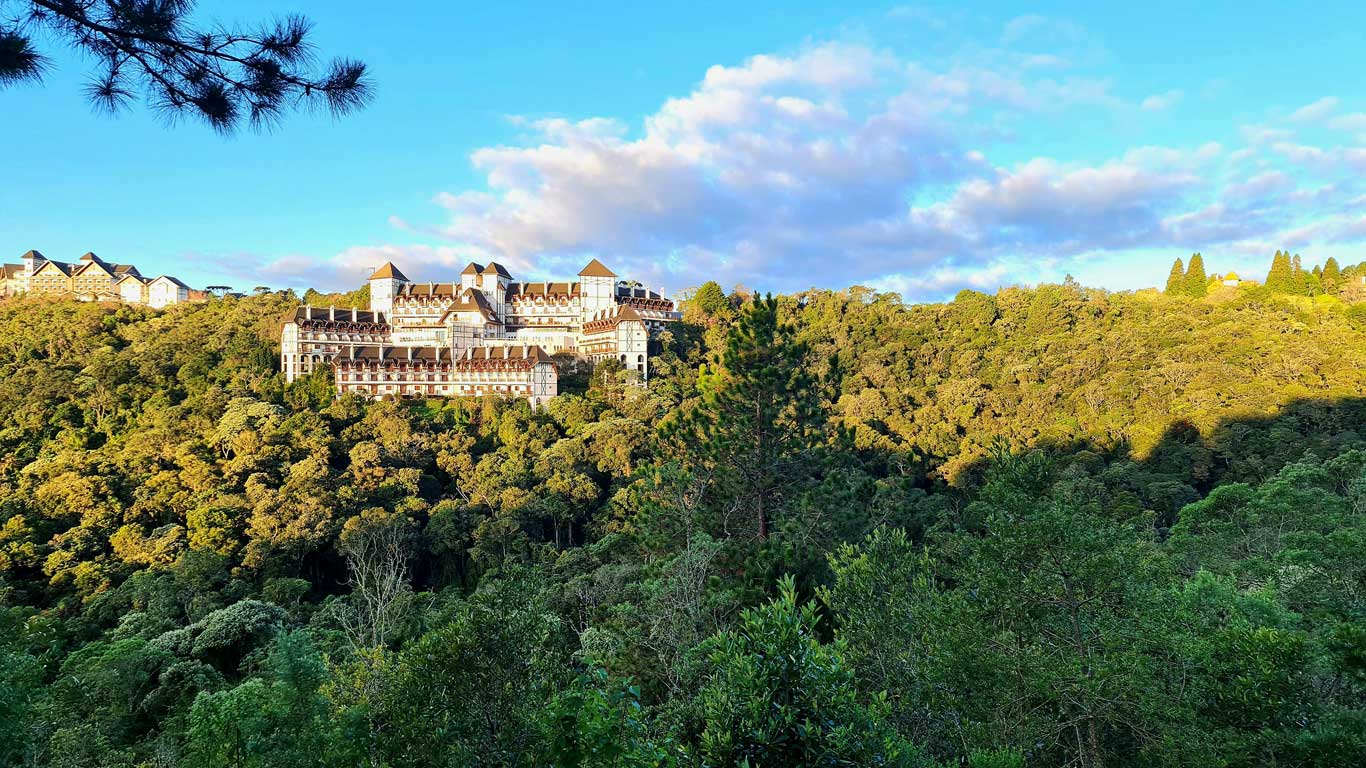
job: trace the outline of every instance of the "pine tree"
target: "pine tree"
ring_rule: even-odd
[[[1292,270],[1289,254],[1278,250],[1274,256],[1272,265],[1265,282],[1266,287],[1275,293],[1294,293],[1295,280]]]
[[[1341,270],[1339,265],[1335,258],[1329,257],[1324,264],[1321,276],[1322,285],[1325,291],[1331,293],[1336,291],[1341,281]]]
[[[1182,259],[1177,258],[1173,264],[1166,283],[1165,292],[1167,295],[1172,296],[1184,293],[1184,267]]]
[[[664,427],[664,433],[678,435],[697,459],[718,470],[718,487],[753,512],[758,539],[767,540],[775,515],[807,474],[813,449],[819,441],[824,419],[817,382],[808,370],[806,345],[797,339],[795,327],[779,321],[778,301],[771,296],[760,298],[757,293],[727,334],[725,348],[715,361],[716,376],[703,393],[702,401],[677,424]]]
[[[1292,259],[1291,293],[1303,296],[1308,295],[1308,280],[1306,272],[1303,270],[1301,257],[1299,254],[1295,254]]]
[[[253,27],[239,28],[193,22],[194,2],[128,2],[109,0],[32,0],[17,6],[0,1],[0,89],[15,83],[40,83],[52,60],[39,47],[72,48],[91,60],[96,70],[85,91],[96,108],[117,113],[141,99],[169,118],[184,115],[200,118],[215,130],[228,134],[245,124],[255,128],[271,128],[286,112],[302,107],[321,107],[336,117],[356,111],[371,101],[372,88],[365,64],[342,57],[318,66],[313,55],[312,24],[300,15],[284,15]]]
[[[1208,289],[1208,278],[1204,266],[1201,253],[1194,253],[1191,259],[1184,278],[1184,288],[1186,295],[1196,298],[1204,297]]]

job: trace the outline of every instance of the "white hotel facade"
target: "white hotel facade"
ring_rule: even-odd
[[[282,327],[281,366],[289,382],[327,365],[333,372],[338,392],[354,392],[371,398],[488,395],[524,397],[539,405],[559,393],[553,354],[568,353],[594,362],[614,358],[645,380],[649,374],[649,341],[653,332],[679,317],[673,302],[661,294],[619,279],[611,270],[594,258],[572,282],[518,282],[498,263],[467,265],[456,283],[414,283],[389,262],[369,277],[370,307],[367,311],[303,306]]]

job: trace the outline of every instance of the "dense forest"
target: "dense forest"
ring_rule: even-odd
[[[19,766],[751,766],[972,766],[1353,766],[1366,761],[1366,312],[1350,301],[1264,287],[1233,292],[1107,293],[1067,282],[918,306],[864,288],[755,299],[707,283],[689,296],[682,321],[661,335],[648,387],[611,368],[562,371],[562,395],[541,410],[507,400],[373,402],[334,397],[324,374],[286,386],[277,370],[279,324],[299,298],[277,291],[155,311],[50,300],[0,302],[0,764]]]

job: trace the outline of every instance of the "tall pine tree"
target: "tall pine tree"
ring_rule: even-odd
[[[1184,277],[1184,290],[1187,295],[1196,298],[1200,298],[1206,295],[1208,287],[1208,278],[1204,267],[1202,255],[1196,252],[1192,257]]]
[[[1182,259],[1178,258],[1174,261],[1165,288],[1165,293],[1170,296],[1184,293],[1184,267]]]
[[[1326,261],[1323,267],[1321,277],[1322,286],[1326,293],[1335,293],[1341,281],[1341,270],[1339,265],[1335,258],[1329,257]]]
[[[1302,296],[1308,295],[1309,291],[1309,283],[1308,276],[1302,266],[1301,255],[1295,254],[1292,259],[1292,268],[1291,293]]]
[[[778,301],[771,296],[760,298],[757,293],[728,333],[724,350],[714,361],[715,375],[707,378],[701,402],[676,424],[665,427],[664,433],[679,436],[695,459],[716,471],[718,491],[724,496],[723,505],[737,504],[751,513],[758,539],[767,540],[775,516],[803,485],[824,422],[818,385],[808,370],[806,346],[797,339],[794,327],[779,320]]]
[[[1272,265],[1265,282],[1266,287],[1274,292],[1281,293],[1295,293],[1295,280],[1290,259],[1288,254],[1278,250],[1274,256]]]

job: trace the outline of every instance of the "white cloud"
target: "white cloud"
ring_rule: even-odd
[[[1283,121],[1241,127],[1242,142],[1228,147],[1212,141],[1190,147],[1140,146],[1089,162],[1030,156],[1011,141],[1021,130],[1077,130],[1075,119],[1134,119],[1133,105],[1112,95],[1110,81],[1024,65],[1030,54],[926,64],[867,45],[828,42],[788,55],[761,55],[734,66],[711,66],[691,93],[668,99],[636,125],[601,116],[581,120],[514,118],[519,141],[475,150],[470,160],[486,181],[483,189],[441,193],[434,200],[449,216],[437,225],[416,225],[395,216],[395,227],[446,241],[443,246],[363,246],[319,262],[290,257],[262,266],[262,273],[297,282],[304,273],[325,286],[354,286],[363,270],[392,259],[415,279],[448,277],[466,261],[496,259],[530,278],[572,275],[590,255],[600,257],[617,271],[657,286],[680,288],[710,279],[780,290],[865,283],[919,297],[937,297],[961,288],[1055,279],[1103,262],[1112,275],[1118,254],[1234,248],[1294,238],[1342,242],[1366,236],[1347,202],[1366,191],[1348,172],[1366,168],[1366,149],[1303,144]],[[1068,38],[1078,30],[1043,17],[1022,17],[1007,27],[1006,39]],[[1148,97],[1140,104],[1147,112],[1172,107],[1184,94],[1169,90]],[[1332,114],[1338,102],[1329,98],[1296,111],[1294,121]]]
[[[1360,134],[1362,141],[1366,141],[1366,113],[1354,113],[1333,118],[1328,125],[1335,130]]]
[[[1335,97],[1325,97],[1300,108],[1291,113],[1289,119],[1294,122],[1317,122],[1323,120],[1336,110],[1341,102]]]
[[[1150,95],[1143,100],[1140,105],[1142,110],[1151,112],[1164,111],[1173,107],[1183,98],[1183,92],[1179,90],[1171,90],[1163,93]]]

